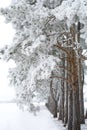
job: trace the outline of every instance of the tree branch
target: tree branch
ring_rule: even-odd
[[[53,45],[60,49],[64,52],[68,54],[69,56],[69,52],[66,50],[68,49],[66,49],[60,45],[59,44],[55,44],[57,45]]]
[[[73,85],[72,81],[65,78],[66,77],[56,76],[52,76],[49,78],[56,78],[64,80],[71,85]]]

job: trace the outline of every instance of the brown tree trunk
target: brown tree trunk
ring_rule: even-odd
[[[79,90],[79,96],[80,110],[80,122],[81,124],[85,124],[84,113],[84,105],[83,92],[83,79],[84,81],[83,76],[82,68],[81,59],[79,59],[78,62],[79,63],[78,66],[78,76]]]
[[[64,121],[64,125],[65,127],[68,121],[68,89],[69,85],[66,81],[65,86],[65,112],[64,116],[65,116]],[[65,77],[68,81],[69,77],[67,72],[66,70],[65,72]],[[67,71],[69,69],[69,63],[70,62],[66,61]]]
[[[73,110],[72,105],[73,103],[72,90],[69,90],[68,99],[68,130],[72,130],[72,126],[73,116]],[[71,86],[70,85],[70,87],[71,87]]]
[[[78,67],[76,53],[73,49],[72,52],[72,72],[73,76],[72,74],[73,89],[73,125],[72,130],[80,130],[80,111],[79,98],[79,91],[78,78]]]

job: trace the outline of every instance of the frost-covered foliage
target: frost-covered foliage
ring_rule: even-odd
[[[16,64],[16,68],[11,68],[9,71],[9,75],[10,81],[15,87],[17,98],[24,103],[30,103],[32,99],[33,98],[38,96],[38,97],[42,96],[42,99],[46,98],[49,92],[49,79],[51,71],[52,70],[53,70],[55,65],[58,61],[58,57],[52,55],[53,51],[52,47],[55,42],[51,42],[56,40],[57,39],[54,40],[54,35],[60,31],[61,31],[61,27],[56,28],[56,26],[59,26],[54,16],[50,15],[50,11],[44,7],[43,6],[41,2],[33,3],[35,4],[28,3],[28,0],[21,0],[10,6],[9,8],[5,9],[1,9],[2,14],[5,15],[7,23],[8,22],[12,22],[13,26],[16,30],[16,34],[12,45],[11,45],[5,49],[4,59],[7,60],[12,59],[14,60]],[[54,21],[54,24],[51,23]],[[52,35],[51,33],[52,30]]]
[[[87,8],[87,4],[86,0],[66,0],[60,0],[59,2],[56,0],[47,0],[49,1],[43,0],[17,0],[12,2],[12,5],[5,9],[0,10],[1,14],[5,16],[6,20],[6,22],[11,22],[16,30],[16,33],[13,42],[13,44],[6,48],[4,52],[4,59],[7,60],[12,59],[14,60],[16,64],[16,68],[13,68],[9,70],[9,75],[11,83],[15,85],[16,93],[17,91],[17,96],[21,101],[25,103],[29,103],[34,96],[35,98],[38,94],[42,95],[42,98],[46,96],[49,92],[49,78],[52,70],[56,69],[55,68],[56,63],[59,62],[58,55],[59,52],[54,51],[53,45],[57,43],[58,36],[63,32],[67,31],[71,24],[76,23],[78,19],[84,26],[82,30],[81,29],[82,35],[86,42],[87,33],[86,31],[87,26],[86,22]]]
[[[69,26],[69,27],[74,23],[78,22],[79,20],[84,26],[82,30],[81,28],[81,35],[82,33],[81,37],[87,41],[87,1],[85,0],[64,0],[61,5],[61,6],[58,7],[53,10],[52,11],[52,15],[53,13],[57,20],[58,19],[63,20],[65,18],[67,22],[67,26]]]
[[[53,9],[58,6],[60,5],[63,0],[43,0],[43,6],[49,8],[49,9]]]

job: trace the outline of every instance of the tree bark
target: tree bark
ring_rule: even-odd
[[[61,96],[60,94],[60,98],[59,101],[60,99],[59,104],[59,115],[58,119],[61,120],[62,120],[62,107],[61,103],[62,99],[61,100]]]
[[[65,94],[64,96],[65,92],[65,84],[64,80],[61,80],[61,106],[62,116],[62,120],[64,123],[64,105],[65,97],[64,99]],[[65,77],[65,71],[66,70],[62,69],[61,74],[62,77]],[[64,58],[61,62],[61,64],[65,69],[65,60]],[[63,52],[61,55],[63,58],[65,56]]]
[[[73,110],[72,105],[73,103],[72,90],[69,90],[68,99],[68,130],[72,130],[72,126],[73,116]],[[71,87],[71,86],[70,85],[70,87]]]
[[[84,105],[83,92],[83,79],[84,81],[83,76],[82,68],[81,59],[78,59],[78,76],[79,90],[79,96],[80,110],[80,122],[81,124],[85,124],[84,113]]]
[[[69,85],[66,81],[65,86],[65,113],[64,117],[65,116],[64,121],[64,125],[65,127],[68,121],[68,89]],[[68,80],[69,79],[67,71],[66,70],[65,72],[65,76],[67,79]],[[67,70],[68,70],[69,66],[69,62],[66,61]]]
[[[79,90],[78,77],[78,65],[77,60],[76,53],[73,49],[72,52],[72,73],[73,73],[72,77],[73,87],[72,85],[73,89],[73,123],[72,127],[73,125],[72,130],[80,130],[80,111],[79,98]]]
[[[53,115],[56,119],[57,115],[57,102],[55,98],[55,96],[53,92],[53,79],[51,77],[50,86],[50,92],[51,104],[50,104],[51,106],[51,110],[53,114]],[[52,74],[50,75],[53,75],[53,71]]]

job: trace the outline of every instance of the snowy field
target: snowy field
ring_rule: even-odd
[[[40,112],[37,113],[37,115],[36,117],[33,113],[25,112],[24,112],[18,109],[19,108],[15,105],[17,104],[10,104],[12,103],[6,104],[2,104],[4,103],[0,104],[0,130],[61,130],[61,126],[62,128],[62,130],[65,130],[65,128],[63,128],[61,123],[59,121],[57,124],[57,120],[53,119],[50,113],[44,108],[41,109]]]
[[[30,113],[26,111],[24,112],[20,110],[19,109],[16,105],[16,104],[9,103],[7,104],[1,103],[0,106],[0,130],[66,130],[63,126],[61,122],[62,121],[57,121],[57,119],[52,118],[52,116],[49,112],[45,107],[41,108],[40,112],[39,113],[38,111],[36,116],[32,113]],[[84,126],[83,126],[82,130],[87,130],[87,124]]]

